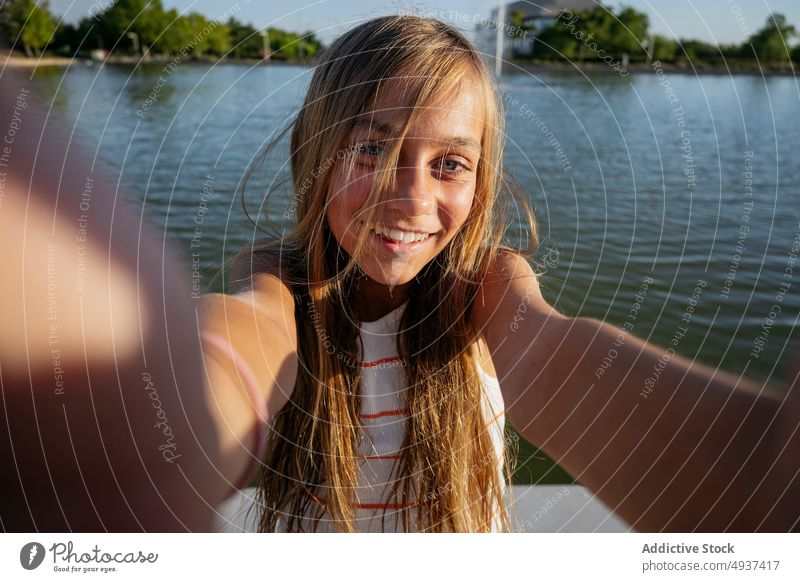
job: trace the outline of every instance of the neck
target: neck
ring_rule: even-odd
[[[361,320],[367,322],[379,319],[399,307],[408,299],[411,282],[391,287],[377,282],[366,276],[358,280],[357,287],[358,304],[355,309]]]

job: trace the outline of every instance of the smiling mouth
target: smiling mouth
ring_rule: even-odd
[[[432,233],[420,231],[411,231],[396,229],[383,225],[378,224],[370,231],[388,242],[398,244],[411,244],[421,242],[427,240]]]

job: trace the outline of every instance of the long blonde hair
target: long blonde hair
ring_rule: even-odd
[[[455,29],[437,20],[412,16],[388,16],[369,21],[340,36],[318,59],[303,106],[291,125],[290,159],[294,195],[290,207],[298,222],[291,234],[247,248],[251,268],[276,264],[295,294],[299,368],[292,398],[274,418],[259,481],[260,530],[274,532],[281,517],[290,531],[316,530],[323,519],[339,531],[355,531],[354,492],[358,483],[357,442],[363,428],[359,415],[358,318],[355,308],[357,280],[362,275],[355,263],[362,240],[351,258],[338,244],[324,219],[331,175],[335,163],[353,164],[343,147],[358,115],[366,111],[389,79],[402,79],[412,99],[402,132],[375,173],[369,208],[393,187],[400,142],[418,114],[464,82],[474,82],[484,97],[484,127],[474,200],[468,218],[453,241],[414,279],[399,328],[398,351],[405,364],[408,415],[402,452],[388,498],[402,507],[402,529],[425,531],[489,531],[498,519],[509,530],[509,519],[497,460],[482,411],[483,386],[469,348],[477,338],[470,312],[482,279],[500,251],[506,225],[502,154],[505,127],[501,101],[493,79],[474,47]],[[525,205],[532,242],[536,239],[532,211]],[[510,480],[512,454],[505,453],[506,479]],[[260,160],[275,146],[270,143]]]

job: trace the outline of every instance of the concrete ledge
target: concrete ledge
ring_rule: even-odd
[[[511,488],[512,506],[512,513],[518,521],[514,526],[514,531],[527,533],[540,532],[566,532],[579,533],[602,532],[622,532],[635,531],[623,520],[617,516],[589,490],[580,485],[518,485]]]
[[[512,487],[510,497],[513,501],[511,508],[513,528],[515,532],[525,533],[544,532],[622,532],[635,531],[623,520],[614,514],[586,488],[578,485],[541,485],[531,486],[520,485]],[[256,488],[249,488],[238,492],[218,508],[219,514],[216,519],[215,530],[221,532],[257,532],[258,516],[257,508],[254,504]]]

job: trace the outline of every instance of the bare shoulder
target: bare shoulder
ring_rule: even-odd
[[[520,366],[521,362],[533,363],[533,369],[544,370],[560,335],[569,323],[569,319],[550,306],[542,295],[537,276],[527,259],[517,251],[503,249],[484,277],[473,307],[473,313],[476,330],[483,338],[506,402],[514,402],[530,383],[529,366]]]
[[[228,294],[238,294],[266,289],[275,287],[276,282],[280,282],[280,286],[288,292],[292,292],[288,276],[283,267],[282,256],[279,250],[272,245],[273,239],[264,237],[240,249],[232,259],[229,272]]]
[[[549,305],[542,296],[537,276],[527,259],[519,253],[510,249],[502,249],[498,254],[496,259],[487,272],[481,284],[474,306],[474,316],[477,327],[485,334],[495,327],[501,326],[506,328],[518,326],[522,319],[530,320],[539,317],[563,317]]]
[[[536,280],[535,274],[529,262],[521,253],[504,247],[500,249],[494,261],[490,267],[484,280],[484,286],[495,286],[502,283],[510,283],[521,279]]]

